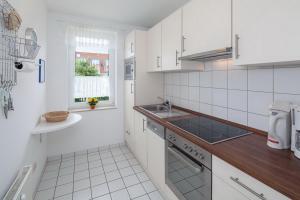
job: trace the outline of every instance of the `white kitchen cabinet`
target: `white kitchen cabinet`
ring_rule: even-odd
[[[127,51],[126,56],[130,57],[134,56],[135,70],[135,80],[124,80],[124,117],[125,139],[129,147],[134,151],[135,145],[135,141],[133,138],[135,137],[134,124],[134,113],[133,106],[140,105],[144,105],[160,103],[158,96],[163,97],[163,74],[157,73],[148,73],[147,62],[147,32],[145,31],[133,30],[126,38],[125,47],[125,51]],[[132,55],[131,48],[134,50]],[[132,41],[133,43],[133,47],[131,47]]]
[[[124,95],[125,101],[125,139],[130,149],[133,151],[135,150],[135,145],[134,126],[134,112],[133,108],[134,104],[134,81],[132,80],[129,80],[125,81],[125,86],[124,90],[125,96]]]
[[[134,113],[134,117],[135,137],[135,149],[134,154],[135,152],[136,157],[143,167],[145,169],[149,168],[148,167],[148,163],[147,146],[147,118],[143,115],[136,111]]]
[[[159,23],[158,24],[151,28],[148,32],[148,71],[153,72],[161,71],[162,69],[162,25],[163,24]]]
[[[181,62],[178,57],[181,57],[181,49],[182,21],[182,14],[181,9],[179,9],[171,15],[162,21],[162,65],[163,71],[172,70],[176,70],[180,69],[181,63]]]
[[[148,171],[150,176],[156,185],[162,190],[165,188],[165,141],[151,130],[152,129],[147,129],[147,139],[148,145],[147,143],[148,151]]]
[[[249,1],[245,0],[233,0],[233,36],[234,58],[233,60],[235,65],[267,65],[277,63],[287,64],[296,62],[299,63],[300,59],[300,53],[299,49],[300,43],[300,29],[299,24],[300,14],[299,10],[300,6],[300,0],[291,0],[287,1],[283,0],[266,0],[262,1],[258,0],[253,0]]]
[[[182,55],[186,56],[195,54],[214,50],[232,46],[231,41],[231,0],[192,0],[183,7],[183,11],[182,17],[183,21],[182,48]],[[249,12],[249,17],[253,16]]]
[[[223,180],[218,177],[214,175],[212,177],[212,200],[250,200],[245,196],[243,195],[239,192],[233,188],[229,185],[224,182]]]
[[[280,193],[245,173],[215,156],[213,156],[212,163],[212,170],[213,176],[215,176],[222,180],[228,187],[222,187],[223,189],[224,194],[234,193],[234,197],[238,195],[238,193],[242,194],[242,195],[251,200],[261,200],[263,195],[264,199],[276,200],[290,200],[289,198]],[[213,193],[215,189],[217,192],[222,190],[220,187],[219,189],[221,183],[217,181],[217,182],[213,184]],[[212,200],[227,199],[222,196],[218,196],[217,194],[214,194],[216,198]],[[214,188],[216,183],[217,188]]]
[[[129,58],[134,56],[135,54],[135,31],[130,32],[126,37],[125,40],[125,58]]]

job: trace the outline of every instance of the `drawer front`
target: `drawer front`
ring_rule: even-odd
[[[215,156],[213,156],[212,169],[213,174],[224,180],[224,182],[225,182],[233,187],[252,200],[288,200],[290,199],[275,190],[264,184],[252,177],[222,160]]]

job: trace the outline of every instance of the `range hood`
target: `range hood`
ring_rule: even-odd
[[[202,61],[215,60],[228,58],[232,58],[232,47],[226,47],[228,48],[224,48],[211,51],[204,52],[196,54],[180,57],[179,60],[194,61]]]

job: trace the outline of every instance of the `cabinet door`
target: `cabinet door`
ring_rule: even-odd
[[[162,31],[161,27],[161,23],[160,23],[156,25],[148,31],[148,63],[149,71],[161,71],[161,64],[162,66],[161,59],[162,55],[161,54],[162,47],[161,45],[162,41],[162,37],[161,32]]]
[[[135,31],[130,32],[126,37],[125,42],[125,58],[129,58],[134,56],[135,52]]]
[[[134,82],[132,81],[125,81],[125,123],[125,138],[127,143],[133,152],[135,147],[134,142],[134,112],[133,108],[134,104]]]
[[[219,178],[217,176],[213,175],[212,188],[212,200],[233,200],[249,200],[249,199],[228,185]]]
[[[266,0],[262,1],[258,0],[233,0],[233,21],[234,57],[234,64],[239,65],[251,65],[271,63],[286,63],[300,60],[300,53],[299,49],[300,43],[300,28],[299,24],[300,14],[299,10],[300,6],[300,0],[291,0],[287,1],[283,0]]]
[[[183,44],[182,51],[183,56],[214,50],[227,47],[231,47],[231,0],[193,0],[186,4],[183,8]]]
[[[148,164],[147,151],[147,133],[146,129],[147,123],[147,118],[143,115],[138,112],[135,111],[134,113],[135,123],[135,143],[136,145],[135,154],[137,158],[145,170],[146,169],[147,169]]]
[[[165,187],[165,141],[149,129],[147,129],[148,155],[148,170],[150,174],[151,177],[156,185],[160,187],[160,189],[164,189]]]
[[[180,69],[180,62],[178,59],[181,55],[181,46],[182,26],[181,28],[182,22],[182,10],[180,9],[162,21],[162,69],[163,71]]]

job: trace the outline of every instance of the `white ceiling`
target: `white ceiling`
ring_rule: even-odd
[[[76,15],[98,18],[103,20],[107,20],[115,22],[133,25],[137,26],[150,27],[154,25],[165,17],[167,16],[187,2],[189,0],[47,0],[49,10],[67,14]]]

